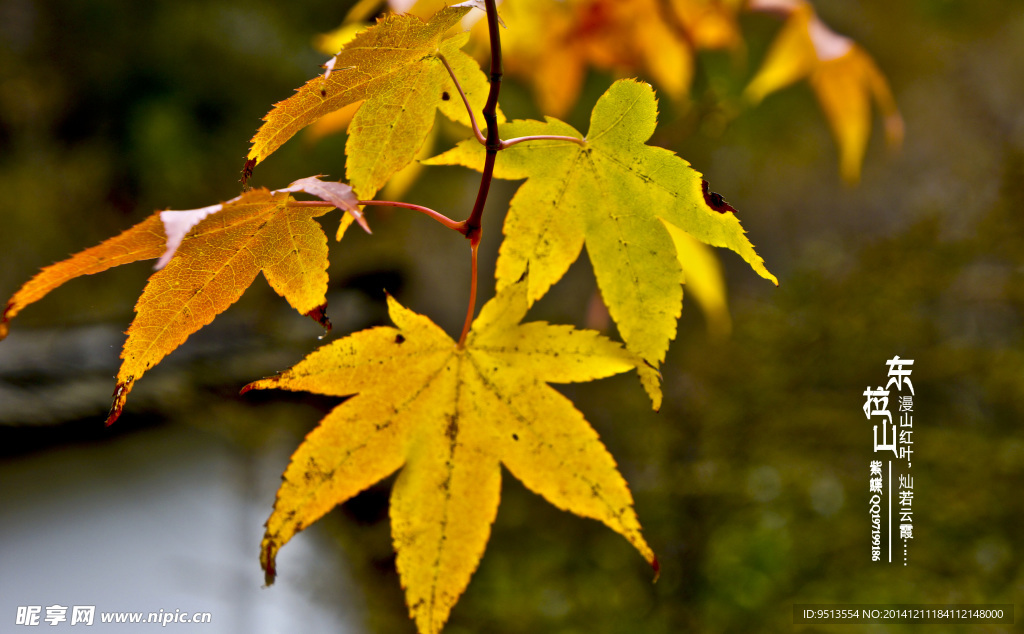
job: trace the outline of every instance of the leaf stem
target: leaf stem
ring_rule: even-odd
[[[470,295],[466,317],[461,335],[457,347],[462,348],[469,332],[475,311],[477,287],[479,232],[476,239],[471,239],[471,278]]]
[[[440,53],[436,54],[447,70],[461,97],[466,108],[474,134],[478,141],[482,144],[486,144],[486,138],[478,126],[473,110],[453,70],[444,56]]]
[[[337,206],[329,202],[323,201],[309,201],[289,200],[285,205],[289,207],[322,207],[337,208]]]
[[[464,222],[454,221],[443,214],[427,207],[410,203],[394,201],[372,200],[358,200],[359,205],[368,206],[386,206],[410,209],[425,214],[448,228],[465,234]]]
[[[501,141],[501,149],[505,149],[513,145],[524,142],[531,141],[547,140],[554,141],[568,141],[583,146],[587,145],[585,139],[570,136],[554,135],[535,135],[531,136],[525,136]]]
[[[410,209],[425,214],[448,228],[466,235],[466,223],[453,220],[441,213],[427,207],[411,203],[395,201],[373,200],[359,200],[358,205],[363,206],[386,206]],[[332,203],[317,201],[301,201],[291,200],[286,205],[290,207],[326,207],[335,208]]]

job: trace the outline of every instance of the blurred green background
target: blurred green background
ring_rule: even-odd
[[[710,337],[699,310],[689,301],[663,371],[666,403],[656,414],[631,375],[564,389],[602,436],[631,486],[645,534],[662,562],[658,583],[626,541],[597,523],[559,512],[506,475],[503,500],[485,558],[447,625],[447,632],[630,632],[831,630],[792,625],[793,603],[1013,603],[1023,591],[1024,347],[1024,2],[1013,1],[908,0],[904,2],[817,0],[823,21],[867,48],[889,79],[906,121],[906,144],[897,155],[886,154],[876,124],[860,186],[843,186],[827,124],[805,83],[780,92],[723,126],[719,106],[740,94],[780,24],[767,16],[746,17],[747,61],[702,53],[690,109],[661,99],[662,125],[652,141],[687,158],[732,203],[780,286],[774,289],[729,252],[723,253],[734,327],[729,339]],[[334,401],[297,394],[236,393],[247,382],[286,368],[317,346],[322,332],[258,280],[240,301],[140,381],[116,426],[103,427],[123,335],[150,268],[143,263],[72,282],[17,316],[0,350],[0,621],[7,630],[19,605],[96,604],[98,610],[212,611],[215,622],[194,632],[413,632],[393,563],[387,514],[390,479],[333,512],[281,551],[278,584],[262,591],[257,547],[286,458]],[[39,268],[111,236],[156,210],[196,208],[235,196],[249,139],[270,106],[316,73],[326,58],[312,49],[312,36],[340,25],[349,3],[204,0],[171,2],[0,0],[0,295],[9,296]],[[371,214],[374,236],[353,232],[331,249],[330,339],[385,321],[383,289],[455,334],[467,300],[468,259],[459,238],[421,217],[399,212]],[[869,562],[868,463],[874,456],[862,391],[885,382],[886,358],[915,359],[915,527],[907,565]],[[343,135],[308,144],[300,135],[257,169],[254,184],[280,187],[309,174],[344,175]],[[478,177],[460,168],[429,168],[406,198],[464,218],[472,204]],[[582,325],[595,284],[582,261],[528,317]],[[497,183],[489,202],[481,263],[484,298],[489,296],[501,214],[517,183]],[[538,117],[527,88],[511,79],[502,89],[502,106],[511,117]],[[581,128],[611,77],[593,72],[570,122]],[[938,631],[1009,631],[1010,626],[933,626]],[[843,631],[904,631],[910,626],[847,626]]]

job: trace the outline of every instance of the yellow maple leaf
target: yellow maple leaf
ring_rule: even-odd
[[[567,124],[548,116],[545,122],[518,120],[500,127],[502,139],[543,134],[572,137],[581,141],[528,141],[510,146],[498,153],[493,176],[508,179],[527,179],[514,196],[505,222],[496,273],[499,289],[513,283],[529,271],[529,301],[537,301],[566,272],[585,244],[603,298],[628,348],[657,368],[674,336],[682,302],[682,268],[666,224],[671,224],[707,245],[729,248],[741,256],[760,276],[777,283],[753,248],[733,210],[718,197],[717,203],[706,198],[706,182],[686,161],[667,150],[644,144],[656,127],[657,109],[654,92],[648,84],[620,79],[599,99],[592,112],[590,128],[586,137]],[[476,141],[462,143],[426,163],[431,164],[459,164],[479,170],[483,166],[484,152]]]
[[[786,21],[771,47],[760,69],[745,90],[745,97],[753,103],[759,103],[766,95],[807,77],[826,115],[839,149],[841,175],[849,184],[858,181],[871,127],[870,99],[874,99],[882,114],[888,143],[894,148],[902,142],[903,123],[887,81],[866,51],[852,41],[831,31],[816,15],[811,5],[804,0],[753,0],[750,5],[751,10],[776,12],[787,16]]]
[[[314,142],[326,136],[346,130],[356,112],[362,104],[360,100],[325,115],[313,122],[306,128],[305,136],[308,141]],[[347,23],[328,33],[322,34],[315,38],[314,44],[317,51],[333,56],[339,52],[360,33],[366,30],[368,26],[361,23]]]
[[[558,508],[601,521],[625,537],[656,569],[656,558],[642,536],[629,491],[610,454],[578,410],[547,383],[585,382],[644,366],[640,359],[598,333],[540,322],[519,323],[527,311],[526,282],[509,285],[483,307],[462,347],[429,320],[388,299],[393,327],[379,327],[357,333],[317,350],[284,374],[252,383],[247,389],[280,388],[350,398],[330,412],[291,457],[262,541],[261,560],[270,584],[275,579],[277,551],[295,535],[336,506],[401,468],[391,496],[391,523],[398,568],[411,616],[422,634],[440,631],[482,557],[499,504],[501,466]]]
[[[446,35],[470,9],[453,7],[443,9],[426,22],[412,15],[387,15],[375,25],[357,33],[327,65],[324,74],[309,81],[288,98],[275,105],[254,137],[243,175],[247,176],[253,168],[299,131],[329,114],[361,102],[348,125],[346,174],[348,181],[361,199],[371,199],[394,174],[412,162],[431,129],[438,110],[454,121],[469,125],[469,115],[440,56],[447,60],[475,112],[482,109],[488,89],[487,80],[476,61],[460,50],[468,41],[469,33]]]

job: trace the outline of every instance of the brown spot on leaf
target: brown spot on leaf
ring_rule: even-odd
[[[313,309],[305,314],[306,316],[311,318],[323,327],[326,332],[330,332],[332,328],[332,324],[326,314],[327,303],[325,302],[324,304]]]
[[[405,342],[406,341],[405,337],[401,334],[397,334],[394,341],[397,344],[401,344]]]
[[[242,172],[241,183],[245,185],[252,174],[255,166],[257,162],[257,159],[253,158],[247,160],[243,168]]]
[[[134,377],[130,375],[126,381],[117,383],[113,395],[113,402],[109,413],[105,423],[106,427],[111,425],[120,417],[128,393],[131,389]]]
[[[721,195],[716,192],[710,192],[708,182],[702,179],[702,191],[705,202],[712,209],[720,213],[731,212],[735,213],[737,210],[727,203]]]
[[[261,558],[261,563],[265,573],[265,585],[269,586],[274,583],[276,576],[276,570],[275,555],[276,545],[273,540],[266,539]]]
[[[9,326],[8,326],[10,319],[9,314],[14,305],[14,300],[8,302],[3,312],[2,316],[0,316],[0,342],[9,334]]]
[[[441,99],[444,101],[448,101],[451,99],[450,95],[447,91],[443,91],[445,92],[442,92]]]

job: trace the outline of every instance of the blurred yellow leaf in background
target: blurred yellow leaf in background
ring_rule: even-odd
[[[758,72],[744,92],[750,103],[759,103],[765,96],[807,77],[828,119],[840,152],[840,174],[850,184],[858,181],[871,127],[870,98],[874,98],[884,118],[886,135],[890,146],[900,146],[903,135],[903,122],[887,82],[866,51],[851,40],[833,32],[817,17],[812,6],[804,0],[752,0],[750,10],[780,13],[786,16],[786,21]]]

